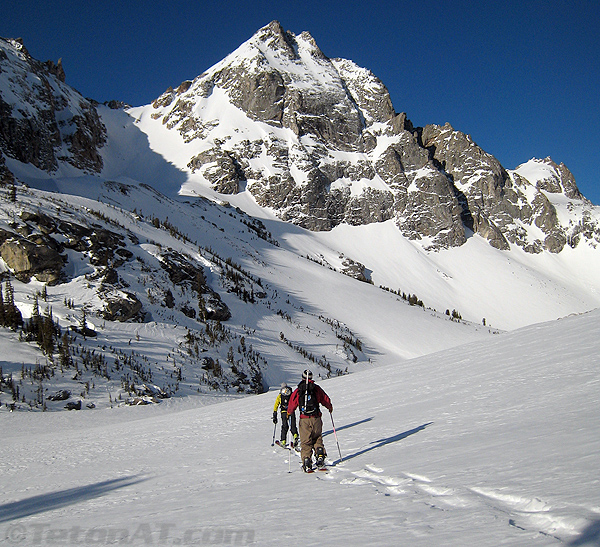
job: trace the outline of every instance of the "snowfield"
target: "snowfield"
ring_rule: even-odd
[[[65,258],[64,270],[48,286],[0,258],[0,295],[27,319],[43,316],[60,325],[61,345],[48,351],[40,331],[27,342],[23,332],[0,327],[0,493],[0,544],[10,546],[98,545],[415,546],[600,546],[600,257],[597,234],[600,208],[560,192],[545,194],[573,238],[559,253],[528,253],[517,245],[501,251],[471,232],[462,246],[431,252],[428,239],[408,240],[392,220],[363,226],[340,225],[328,232],[311,232],[278,219],[275,209],[260,206],[247,188],[264,177],[283,173],[280,161],[260,147],[284,143],[295,161],[291,171],[300,186],[310,180],[299,159],[321,144],[308,134],[298,138],[292,130],[251,120],[218,85],[207,95],[200,76],[193,83],[195,122],[171,125],[181,112],[165,102],[120,110],[97,106],[107,133],[102,172],[91,175],[61,160],[51,174],[2,155],[19,184],[0,187],[0,227],[6,238],[52,240]],[[332,399],[335,413],[323,417],[329,472],[304,475],[297,455],[273,445],[272,410],[279,384],[297,382],[307,366]],[[262,142],[248,157],[248,170],[259,178],[238,181],[239,194],[222,196],[189,160],[222,142],[232,149]],[[301,35],[299,55],[311,72],[291,62],[292,88],[321,87],[333,82],[344,93],[340,69],[358,79],[373,77],[349,61],[336,61],[336,69],[324,69],[307,35]],[[374,123],[378,143],[370,153],[335,151],[327,158],[352,164],[383,157],[391,139]],[[527,178],[532,200],[537,191],[532,185],[554,175],[542,161],[531,160],[510,174]],[[380,188],[384,181],[347,178],[333,182],[355,193]],[[0,94],[18,105],[17,83],[5,75]],[[541,227],[513,219],[526,235],[543,240]],[[106,314],[109,303],[130,307],[131,315]],[[244,63],[252,44],[237,49],[228,59]],[[80,411],[65,412],[68,403],[79,404]],[[190,139],[193,127],[207,135]]]
[[[324,417],[325,440],[330,466],[329,473],[303,474],[298,457],[271,445],[273,429],[271,414],[276,392],[204,406],[202,398],[174,399],[155,407],[109,409],[75,413],[12,413],[3,415],[0,522],[5,545],[282,545],[374,545],[449,546],[600,545],[600,425],[597,418],[600,401],[600,310],[533,326],[400,363],[320,382],[332,399],[341,462],[329,415]]]

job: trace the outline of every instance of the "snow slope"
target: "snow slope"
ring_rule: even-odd
[[[63,330],[79,325],[86,308],[88,326],[98,335],[93,338],[76,337],[71,346],[78,348],[79,371],[62,367],[56,354],[51,375],[41,381],[32,373],[23,374],[23,369],[34,371],[49,360],[34,343],[19,343],[19,334],[0,328],[0,342],[7,347],[0,364],[5,379],[12,374],[20,390],[16,398],[6,382],[0,393],[0,413],[8,410],[7,404],[18,402],[21,408],[63,410],[65,402],[47,402],[57,390],[70,390],[73,396],[82,398],[84,406],[106,407],[130,397],[122,378],[129,376],[128,384],[142,385],[150,382],[176,397],[215,397],[214,380],[203,367],[203,358],[219,359],[226,374],[219,377],[220,390],[235,395],[238,390],[230,374],[229,349],[233,352],[237,368],[251,377],[243,346],[261,354],[259,364],[263,387],[277,386],[308,366],[315,366],[315,375],[327,376],[328,369],[316,365],[309,355],[331,366],[331,373],[355,371],[392,363],[490,336],[497,330],[450,320],[444,313],[408,305],[401,297],[307,259],[285,243],[287,239],[306,232],[278,221],[271,224],[271,241],[266,241],[247,225],[253,220],[235,208],[196,198],[187,201],[169,198],[148,187],[113,183],[104,185],[90,177],[76,180],[60,179],[60,187],[79,186],[89,197],[81,197],[69,193],[55,194],[32,189],[20,189],[16,205],[5,204],[0,211],[0,226],[8,227],[23,211],[38,212],[61,221],[86,223],[86,216],[93,224],[123,235],[123,253],[132,257],[117,268],[121,288],[136,294],[143,304],[144,321],[116,322],[103,317],[102,268],[92,263],[86,254],[69,248],[65,282],[51,287],[32,279],[28,284],[12,279],[16,304],[25,319],[30,318],[37,293],[47,295],[39,301],[40,313],[50,309]],[[175,285],[159,265],[169,253],[176,252],[202,267],[208,283],[227,305],[233,316],[223,324],[228,332],[220,344],[201,343],[197,349],[187,345],[188,334],[206,340],[207,324],[184,314],[181,308],[197,306],[195,292],[184,286]],[[241,266],[256,281],[245,285],[262,295],[247,303],[231,291],[223,272],[226,259]],[[105,357],[106,373],[97,374],[82,363],[80,348]],[[152,219],[169,219],[188,240],[155,226]],[[172,293],[175,305],[169,308],[162,303],[167,289]],[[124,205],[135,205],[135,212],[128,211]],[[313,251],[323,246],[315,239]],[[6,271],[6,264],[0,261],[0,271]]]
[[[103,151],[106,165],[112,167],[102,175],[120,181],[142,180],[168,195],[203,196],[213,200],[223,199],[265,222],[269,230],[277,234],[279,241],[292,251],[339,268],[341,255],[365,265],[375,285],[418,296],[426,305],[441,312],[457,310],[464,319],[502,329],[512,329],[600,307],[600,252],[586,243],[573,248],[566,246],[557,256],[547,252],[539,254],[526,253],[518,245],[512,245],[510,252],[493,249],[481,236],[472,235],[464,245],[436,252],[426,251],[428,240],[410,241],[402,235],[392,221],[362,226],[341,225],[328,232],[310,232],[279,221],[273,211],[258,206],[247,189],[236,195],[221,196],[212,190],[202,176],[192,173],[186,165],[197,141],[188,142],[153,117],[154,109],[150,105],[129,110],[127,114],[100,108],[102,118],[109,131],[109,143]],[[231,124],[237,128],[234,139],[259,139],[266,130],[282,132],[281,139],[287,139],[284,129],[277,129],[252,122],[222,97],[210,97],[219,113],[234,111],[238,117]],[[584,205],[576,200],[555,201],[561,196],[547,194],[566,225],[573,209],[580,211]],[[526,173],[533,181],[548,175],[545,164],[532,163]],[[278,172],[273,166],[259,163],[267,160],[260,155],[254,168]],[[125,160],[113,161],[124,149],[128,158],[138,158],[131,165]],[[61,188],[73,192],[83,191],[63,182]],[[587,213],[600,220],[600,208],[594,208]],[[128,140],[124,141],[120,126],[127,127]],[[216,125],[214,131],[223,131],[228,124]]]
[[[276,392],[203,407],[200,399],[177,401],[151,408],[123,408],[76,413],[4,414],[0,483],[3,491],[0,520],[5,545],[183,545],[187,544],[256,545],[374,545],[449,546],[600,545],[600,479],[597,454],[600,450],[598,407],[600,400],[600,311],[522,329],[394,365],[320,382],[332,399],[337,437],[344,461],[340,462],[330,416],[324,416],[326,446],[331,464],[330,473],[302,474],[298,457],[271,445],[273,426],[270,417]]]

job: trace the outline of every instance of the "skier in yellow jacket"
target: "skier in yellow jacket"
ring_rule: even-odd
[[[275,402],[273,414],[273,423],[277,425],[277,416],[278,410],[280,407],[282,424],[281,427],[281,439],[280,443],[282,446],[286,446],[286,442],[288,430],[291,430],[293,438],[293,446],[296,447],[298,443],[298,433],[294,411],[288,416],[288,405],[290,397],[292,393],[292,390],[285,382],[281,384],[281,388]],[[289,416],[289,425],[288,422],[288,418]]]

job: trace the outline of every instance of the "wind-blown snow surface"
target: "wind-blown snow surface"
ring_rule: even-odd
[[[273,427],[270,418],[275,392],[203,407],[200,400],[174,401],[152,408],[120,408],[77,413],[16,413],[4,415],[0,481],[3,493],[0,509],[1,536],[7,545],[166,545],[197,544],[278,545],[409,545],[413,546],[600,545],[600,424],[597,412],[600,401],[600,311],[595,312],[533,326],[394,365],[320,382],[333,400],[337,438],[344,459],[341,463],[329,416],[324,416],[326,448],[332,465],[328,473],[302,474],[297,456],[271,446]]]

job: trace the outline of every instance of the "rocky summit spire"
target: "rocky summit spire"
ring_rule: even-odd
[[[267,47],[272,50],[277,50],[282,51],[292,59],[297,58],[296,51],[295,36],[291,33],[285,31],[279,21],[274,20],[270,23],[256,32],[253,38],[261,42]]]

